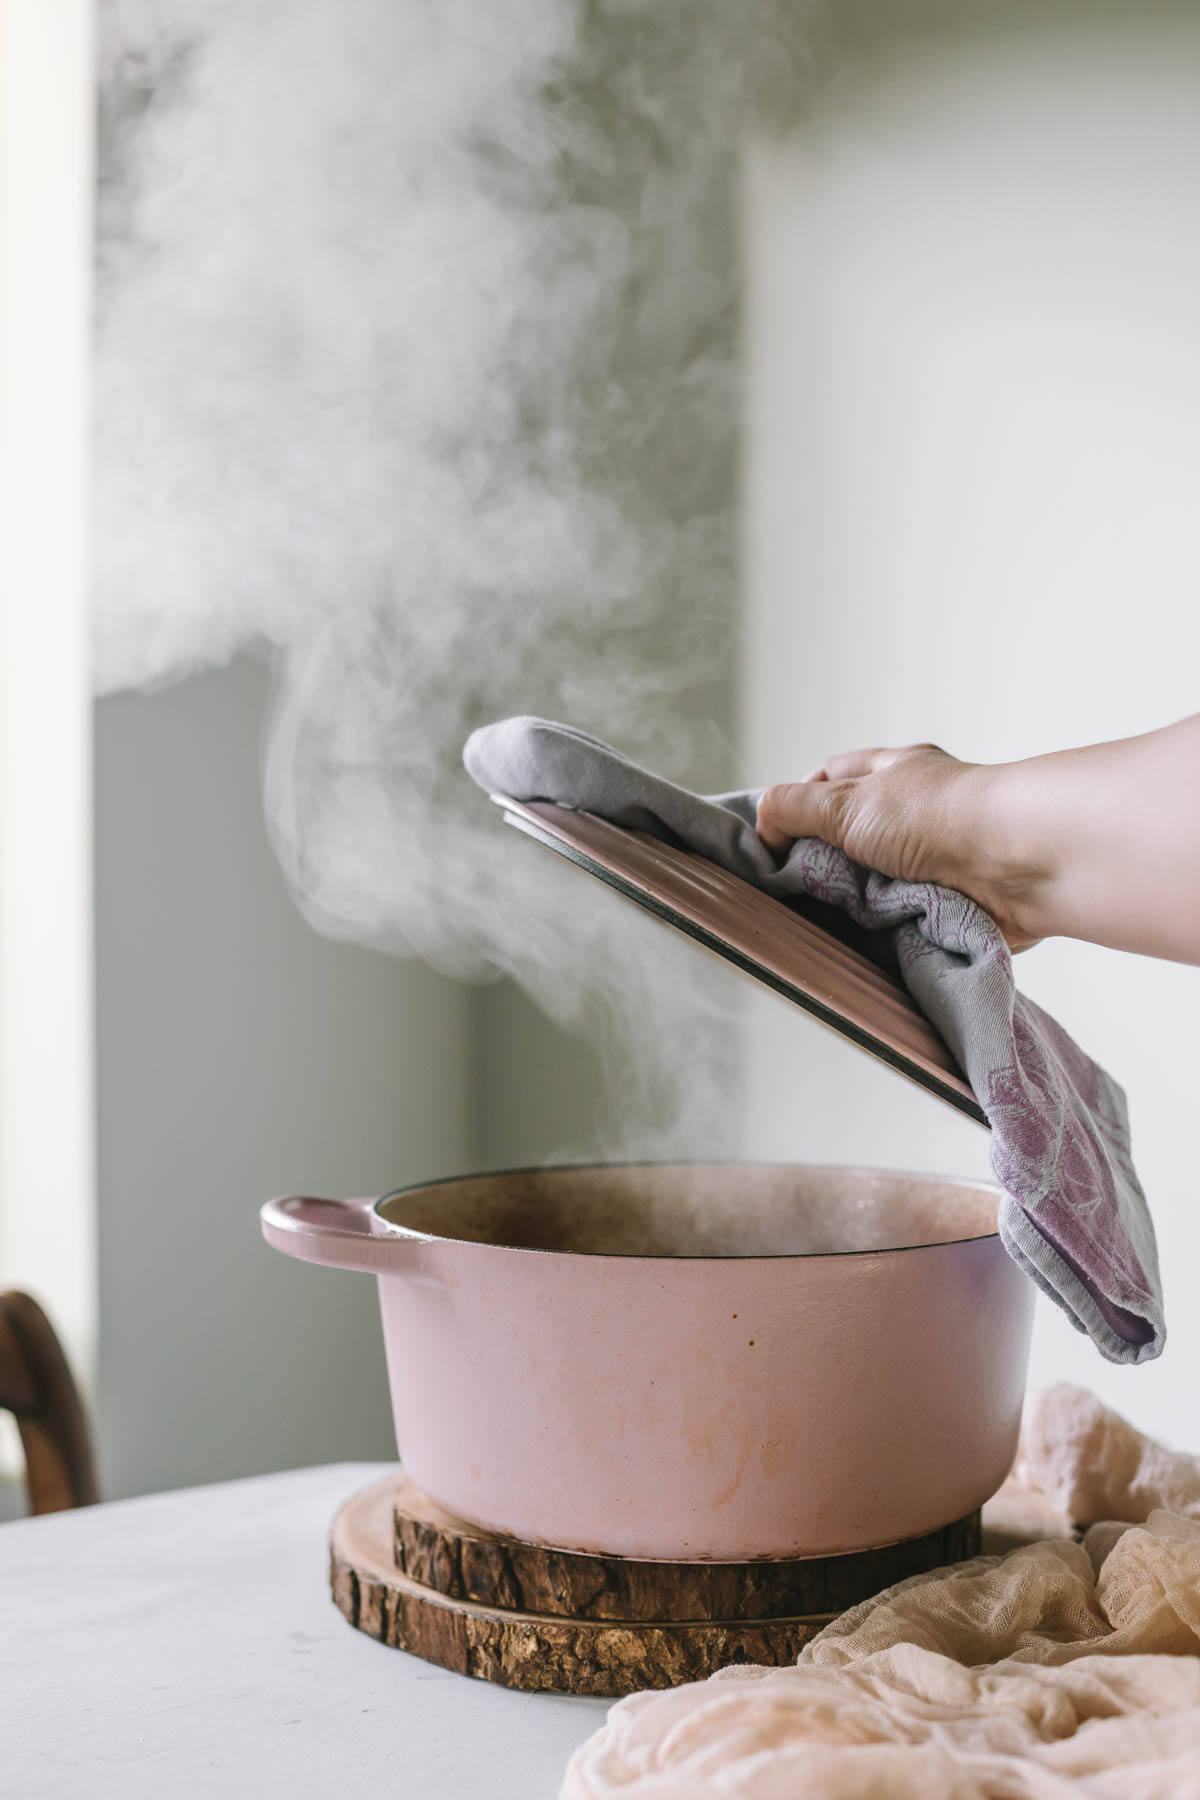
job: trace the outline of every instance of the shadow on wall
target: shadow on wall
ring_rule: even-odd
[[[155,695],[107,698],[97,705],[97,914],[100,1263],[99,1433],[107,1494],[118,1495],[342,1458],[394,1457],[374,1283],[361,1277],[308,1269],[269,1252],[259,1236],[255,1209],[266,1196],[290,1190],[362,1194],[503,1159],[539,1160],[561,1140],[585,1138],[595,1081],[587,1050],[564,1042],[512,989],[469,989],[420,965],[321,938],[298,917],[265,837],[258,770],[268,674],[249,658]],[[556,1069],[552,1096],[510,1070],[497,1088],[491,1047],[513,1035],[524,1063]]]

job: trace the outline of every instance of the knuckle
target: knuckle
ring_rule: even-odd
[[[828,784],[820,798],[819,815],[824,826],[828,828],[831,836],[840,841],[852,823],[857,803],[857,785],[850,781]]]
[[[779,789],[777,785],[765,787],[760,794],[757,805],[757,816],[760,823],[773,821],[777,813]]]
[[[770,786],[764,790],[759,802],[759,815],[776,821],[788,811],[794,800],[796,792],[796,783],[783,783]]]

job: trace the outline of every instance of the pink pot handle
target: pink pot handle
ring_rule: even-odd
[[[420,1236],[392,1227],[376,1215],[374,1199],[332,1199],[304,1196],[292,1196],[268,1200],[260,1214],[263,1236],[272,1247],[292,1257],[322,1265],[382,1274],[399,1269],[407,1259],[405,1252],[425,1241]]]

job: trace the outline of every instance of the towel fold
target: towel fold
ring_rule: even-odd
[[[992,919],[967,897],[940,887],[888,878],[864,868],[819,839],[798,840],[780,867],[754,830],[757,790],[701,797],[644,769],[599,740],[565,725],[519,716],[473,732],[464,751],[464,765],[478,785],[521,801],[542,800],[581,809],[701,854],[789,905],[816,902],[833,907],[888,947],[887,958],[964,1069],[991,1126],[991,1165],[1003,1192],[998,1229],[1010,1255],[1111,1361],[1137,1364],[1160,1355],[1166,1336],[1153,1223],[1132,1163],[1124,1091],[1043,1011],[1016,990],[1008,945]]]

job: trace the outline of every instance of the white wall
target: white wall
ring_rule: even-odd
[[[100,1299],[99,1441],[106,1494],[111,1496],[329,1460],[394,1456],[374,1281],[299,1264],[266,1249],[256,1212],[265,1197],[289,1191],[361,1195],[474,1166],[472,1009],[479,996],[420,965],[319,938],[293,907],[264,834],[259,768],[266,693],[265,670],[247,660],[155,694],[109,697],[97,705],[96,765]]]
[[[92,1376],[95,1315],[90,816],[91,718],[87,601],[87,466],[94,116],[92,7],[84,0],[0,0],[0,1285],[29,1289],[47,1306],[83,1380]],[[22,1467],[11,1430],[12,1456],[0,1436],[0,1466]]]
[[[810,129],[783,145],[757,147],[750,175],[751,442],[747,533],[750,579],[743,704],[749,778],[786,779],[837,748],[932,739],[973,760],[1005,759],[1150,728],[1200,707],[1200,248],[1200,19],[1145,8],[1104,19],[1046,9],[1040,24],[972,34],[960,28],[881,43],[847,64]],[[1159,1226],[1171,1342],[1159,1364],[1113,1370],[1046,1304],[1040,1305],[1032,1378],[1086,1381],[1145,1426],[1200,1448],[1200,1222],[1193,1143],[1200,972],[1056,942],[1021,960],[1020,981],[1127,1085],[1137,1159]],[[985,1135],[774,1002],[755,1002],[749,1136],[761,1150],[970,1171],[985,1166]]]

